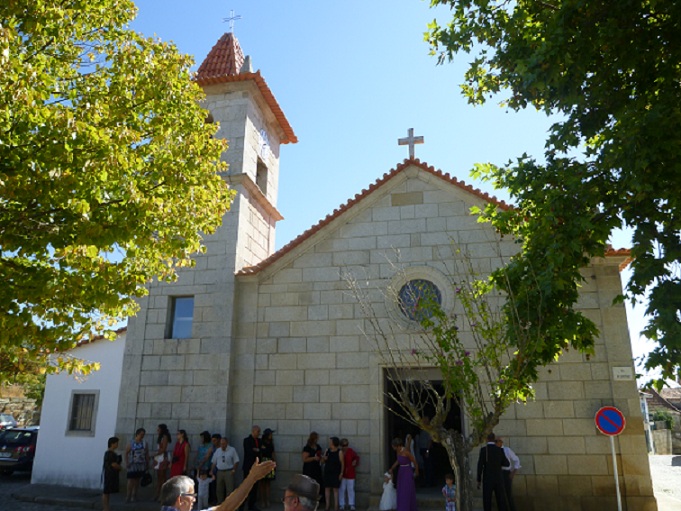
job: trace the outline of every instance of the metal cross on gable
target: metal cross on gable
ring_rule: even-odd
[[[234,22],[241,19],[241,15],[235,15],[234,10],[230,10],[230,16],[226,18],[223,18],[223,22],[229,22],[230,32],[234,34]]]
[[[424,136],[414,136],[414,129],[409,127],[408,132],[408,136],[405,138],[398,138],[398,145],[409,145],[409,155],[410,159],[414,159],[414,146],[417,144],[424,144]]]

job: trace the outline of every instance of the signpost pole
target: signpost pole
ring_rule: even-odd
[[[615,480],[617,499],[618,511],[622,511],[622,504],[619,483],[617,464],[615,446],[614,440],[614,436],[610,436],[611,451],[612,455],[613,465],[613,469]]]
[[[611,451],[613,463],[613,470],[615,481],[616,493],[617,497],[618,511],[622,511],[622,506],[617,465],[614,437],[622,433],[626,424],[625,418],[621,411],[614,407],[610,406],[606,406],[598,410],[595,417],[595,423],[598,430],[605,435],[610,436]]]

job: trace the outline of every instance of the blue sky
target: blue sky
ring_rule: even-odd
[[[278,0],[136,0],[140,12],[132,27],[143,34],[174,42],[183,53],[193,55],[197,67],[223,33],[229,31],[229,24],[222,21],[234,10],[240,17],[233,29],[245,54],[251,56],[253,68],[261,71],[298,137],[299,143],[282,146],[280,157],[280,184],[278,208],[284,217],[277,227],[277,249],[289,242],[408,157],[407,147],[397,145],[397,138],[405,137],[409,128],[425,138],[425,144],[416,146],[416,158],[505,200],[509,197],[469,178],[469,171],[477,161],[502,164],[527,152],[541,160],[546,132],[552,120],[535,111],[508,112],[493,101],[482,107],[473,107],[460,95],[459,88],[469,56],[461,56],[456,62],[439,65],[422,36],[433,17],[444,23],[449,19],[448,9],[430,9],[427,0],[400,0],[286,1]],[[641,307],[628,313],[635,354],[640,355],[648,348],[638,340],[643,323]],[[625,232],[612,239],[616,248],[629,246],[629,237]]]

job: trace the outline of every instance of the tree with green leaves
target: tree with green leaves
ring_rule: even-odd
[[[0,279],[3,289],[0,299],[0,384],[24,371],[85,370],[93,368],[63,354],[78,342],[103,333],[111,337],[117,323],[137,310],[135,299],[146,294],[145,284],[154,278],[174,279],[176,268],[191,264],[190,254],[201,250],[202,234],[214,232],[231,203],[232,193],[219,175],[225,170],[220,158],[226,142],[213,138],[216,127],[206,123],[206,111],[199,106],[204,94],[191,78],[191,58],[181,54],[172,44],[146,38],[127,27],[137,10],[130,0],[10,0],[0,4]]]
[[[430,4],[450,6],[453,16],[445,26],[434,20],[425,36],[442,62],[472,53],[472,60],[466,73],[462,91],[471,103],[480,104],[500,95],[502,106],[515,110],[532,107],[557,117],[548,134],[543,164],[526,154],[503,166],[480,164],[473,173],[510,192],[517,207],[509,211],[486,210],[486,215],[503,234],[513,234],[523,247],[496,282],[528,306],[507,308],[509,318],[517,310],[528,311],[523,323],[532,327],[541,316],[548,334],[541,348],[547,361],[554,358],[568,343],[580,348],[591,346],[597,331],[593,322],[573,310],[582,278],[579,271],[592,257],[605,255],[612,230],[622,227],[633,229],[632,276],[625,293],[634,302],[647,295],[649,321],[643,333],[658,344],[646,359],[646,369],[659,369],[664,378],[677,378],[681,361],[681,208],[681,68],[681,4],[659,0],[609,2],[605,0],[508,1],[468,0],[432,0]],[[541,272],[528,271],[532,262],[542,261]]]
[[[533,384],[538,380],[537,368],[544,365],[541,338],[544,327],[541,322],[533,329],[526,328],[519,312],[509,321],[503,312],[516,305],[515,297],[504,292],[487,275],[476,271],[473,258],[457,248],[458,259],[451,265],[449,277],[455,282],[455,302],[445,311],[428,286],[421,287],[424,281],[410,281],[405,293],[390,287],[383,291],[369,287],[371,279],[361,278],[349,272],[344,275],[346,283],[358,302],[367,326],[364,333],[374,349],[380,365],[391,383],[382,402],[390,411],[424,432],[445,448],[456,482],[457,510],[472,511],[474,494],[470,454],[493,430],[512,403],[525,403],[534,396]],[[398,320],[388,318],[376,309],[387,301],[398,305],[415,322],[406,327]],[[446,423],[452,407],[457,407],[465,418],[465,428],[456,428]],[[394,263],[395,271],[402,281],[408,281],[400,264]],[[502,258],[493,263],[500,267],[498,275],[504,274]],[[437,371],[437,385],[432,379],[432,368]],[[508,339],[516,339],[517,345],[512,347]]]

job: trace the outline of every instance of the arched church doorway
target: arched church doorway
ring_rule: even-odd
[[[399,405],[388,396],[397,394],[398,382],[386,377],[384,382],[385,396],[387,406],[385,412],[386,437],[388,440],[385,451],[386,455],[386,466],[390,467],[396,458],[390,444],[393,438],[398,437],[404,439],[409,433],[415,441],[413,450],[419,464],[421,473],[416,485],[421,487],[430,486],[441,487],[444,483],[444,475],[453,472],[445,448],[441,444],[433,442],[429,454],[432,471],[431,481],[426,481],[423,465],[423,460],[420,455],[418,446],[421,439],[419,435],[425,434],[396,411],[400,410]],[[410,390],[413,394],[412,399],[416,400],[420,399],[423,404],[424,415],[430,418],[435,414],[435,405],[418,394],[425,392],[419,384],[418,380],[409,381]],[[445,421],[445,427],[457,431],[462,431],[462,414],[458,405],[452,400],[450,410]],[[439,393],[443,393],[443,386],[441,381],[429,380],[430,385]]]

